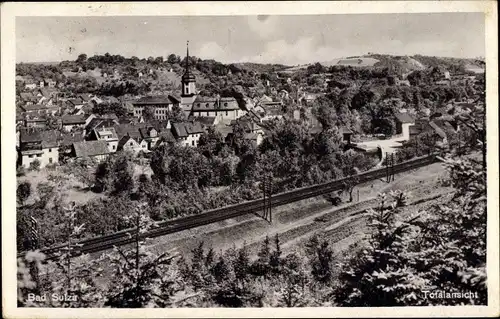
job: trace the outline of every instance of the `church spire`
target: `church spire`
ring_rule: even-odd
[[[189,68],[189,39],[187,42],[187,46],[186,61],[186,72],[188,72]]]

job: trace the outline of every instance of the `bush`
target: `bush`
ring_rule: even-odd
[[[30,163],[30,165],[29,170],[34,171],[39,171],[41,166],[41,164],[39,160],[38,159]]]
[[[19,166],[18,168],[17,166],[16,172],[16,176],[18,177],[25,176],[26,173],[25,170],[24,166]]]

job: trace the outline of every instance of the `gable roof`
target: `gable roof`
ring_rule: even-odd
[[[20,137],[19,139],[20,143],[41,143],[42,148],[57,147],[60,134],[57,130],[44,130],[46,131],[39,130],[21,129],[20,132]]]
[[[83,124],[87,123],[86,122],[86,118],[88,118],[84,115],[66,115],[61,118],[63,126],[64,125]]]
[[[172,129],[174,133],[175,136],[180,137],[186,137],[191,134],[196,134],[203,133],[204,131],[202,126],[201,123],[194,121],[190,121],[192,122],[184,122],[172,123]]]
[[[236,110],[240,109],[238,103],[236,99],[232,97],[215,98],[207,97],[197,96],[192,106],[192,110],[196,111],[219,110]]]
[[[109,153],[106,141],[98,140],[96,141],[89,141],[77,142],[73,143],[73,148],[75,152],[75,156],[78,158],[83,158],[88,157],[108,154]]]
[[[188,135],[187,131],[186,131],[184,123],[172,123],[172,130],[175,136],[180,137],[187,137]]]
[[[163,95],[159,96],[145,96],[134,102],[131,103],[134,105],[140,105],[159,104],[176,104],[180,102],[177,99],[171,95]]]
[[[216,117],[196,117],[196,120],[202,124],[202,125],[209,126],[214,126],[216,121]]]
[[[83,94],[79,94],[79,98],[84,102],[89,102],[91,98],[89,94],[85,93],[81,93]]]
[[[139,142],[142,140],[141,134],[139,130],[141,127],[145,127],[143,125],[139,125],[143,123],[139,123],[137,124],[125,124],[115,125],[114,127],[116,131],[118,138],[121,139],[126,136],[129,136],[133,138]]]
[[[60,140],[59,144],[62,146],[71,146],[72,144],[76,142],[80,142],[84,141],[84,137],[82,134],[74,133],[70,133],[66,134],[61,134],[60,136]]]
[[[111,136],[107,139],[118,139],[118,136],[114,127],[100,127],[94,129],[96,136],[100,137],[100,136],[105,135],[109,135]]]
[[[161,139],[167,142],[175,142],[175,138],[171,130],[164,130],[159,133],[160,140]]]
[[[43,111],[52,110],[57,110],[59,107],[56,105],[49,106],[44,104],[34,104],[32,105],[25,105],[21,106],[22,109],[27,112],[32,111],[40,111],[45,110]]]
[[[24,93],[20,93],[19,95],[22,101],[29,102],[38,101],[37,97],[35,96],[31,93],[27,92],[22,92]]]
[[[394,114],[394,115],[397,121],[398,121],[401,123],[414,123],[415,121],[412,116],[408,113],[398,113],[400,112]]]
[[[67,103],[71,103],[70,104],[75,106],[77,105],[81,105],[85,103],[84,102],[82,99],[78,98],[71,98],[67,100]]]
[[[120,139],[120,140],[118,144],[118,148],[120,149],[124,147],[123,146],[130,141],[132,141],[137,144],[138,143],[140,143],[140,141],[138,141],[132,137],[127,135]]]

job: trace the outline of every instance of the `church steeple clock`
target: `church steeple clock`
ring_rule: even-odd
[[[196,79],[193,73],[191,72],[189,62],[189,40],[187,43],[187,50],[184,75],[183,73],[181,80],[182,85],[181,102],[183,104],[193,104],[196,94]]]

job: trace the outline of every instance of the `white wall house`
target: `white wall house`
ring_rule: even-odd
[[[20,132],[20,155],[18,158],[20,161],[20,165],[28,169],[32,163],[36,161],[40,162],[40,168],[46,167],[46,165],[58,163],[59,155],[59,150],[58,143],[59,133],[56,131],[42,131],[24,130]]]

